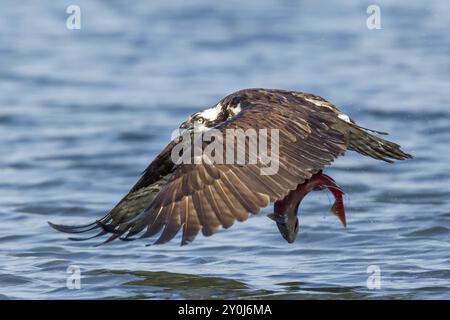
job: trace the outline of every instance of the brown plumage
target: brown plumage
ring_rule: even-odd
[[[221,108],[214,118],[205,120],[208,125],[224,132],[228,129],[279,129],[279,171],[273,175],[260,175],[261,164],[232,165],[224,164],[187,164],[175,165],[170,158],[172,148],[180,141],[176,139],[170,142],[148,167],[141,178],[125,197],[106,216],[92,224],[81,226],[66,226],[51,224],[57,230],[70,233],[80,233],[100,228],[98,236],[111,233],[106,242],[120,237],[125,240],[139,234],[143,237],[159,236],[154,244],[161,244],[171,240],[181,229],[182,233],[182,245],[192,241],[200,231],[206,236],[210,236],[220,228],[229,228],[236,220],[245,221],[251,213],[258,213],[261,209],[276,201],[284,198],[288,193],[320,171],[348,149],[373,158],[389,162],[411,158],[409,154],[404,153],[397,144],[379,138],[371,134],[369,130],[358,126],[329,102],[317,96],[305,93],[264,89],[247,89],[231,94],[220,101],[215,108]],[[194,114],[190,120],[200,115]]]

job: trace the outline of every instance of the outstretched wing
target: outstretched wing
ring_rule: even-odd
[[[229,165],[225,164],[183,164],[178,166],[170,180],[155,197],[148,208],[132,220],[120,224],[114,229],[114,233],[110,239],[123,235],[128,238],[145,230],[141,237],[149,237],[161,233],[155,243],[160,244],[169,241],[182,229],[182,245],[191,242],[200,231],[207,237],[221,227],[228,228],[237,220],[242,221],[246,220],[250,213],[257,213],[268,204],[284,197],[292,190],[330,163],[347,149],[344,135],[332,127],[338,119],[332,108],[320,108],[304,99],[300,105],[294,96],[293,100],[285,99],[278,100],[276,106],[270,101],[253,103],[247,106],[234,118],[215,127],[225,133],[227,129],[256,129],[279,129],[279,171],[272,175],[261,175],[262,164]]]
[[[72,240],[85,240],[100,236],[110,232],[119,235],[120,225],[129,221],[138,215],[146,209],[156,196],[172,177],[174,165],[170,159],[172,148],[180,141],[174,138],[150,164],[146,169],[140,179],[115,207],[102,218],[92,223],[84,225],[72,226],[54,224],[49,222],[50,226],[61,232],[77,234],[91,231],[96,229],[100,229],[100,233],[88,238],[69,238]]]

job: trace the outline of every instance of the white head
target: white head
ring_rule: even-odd
[[[241,111],[240,104],[231,108],[223,106],[220,102],[214,106],[195,113],[190,116],[187,121],[181,124],[180,129],[186,130],[201,131],[205,131],[231,118]]]

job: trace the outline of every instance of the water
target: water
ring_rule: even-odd
[[[450,7],[446,0],[423,3],[407,1],[381,2],[382,30],[366,29],[366,9],[371,1],[224,1],[220,2],[200,1],[134,1],[132,5],[117,1],[75,1],[82,9],[82,30],[66,30],[66,7],[74,1],[48,1],[3,1],[0,16],[0,223],[0,297],[5,299],[144,298],[397,298],[450,298],[450,139],[450,80]],[[167,141],[173,129],[192,112],[209,106],[230,92],[247,87],[270,87],[312,92],[329,99],[364,126],[391,132],[391,138],[415,156],[415,160],[389,165],[349,152],[326,171],[345,189],[348,226],[345,230],[328,211],[333,199],[324,193],[314,193],[301,205],[301,232],[292,246],[282,240],[273,222],[265,216],[271,209],[210,238],[198,237],[190,246],[180,247],[177,241],[158,247],[145,247],[146,241],[118,242],[95,248],[96,241],[84,243],[71,242],[48,227],[47,220],[62,223],[83,223],[102,216],[124,194]],[[81,268],[81,290],[66,289],[67,267],[75,265]],[[367,289],[367,268],[373,264],[381,269],[381,289]]]

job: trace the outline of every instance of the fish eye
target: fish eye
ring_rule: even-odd
[[[196,120],[197,123],[202,124],[205,122],[205,118],[201,117],[198,117]]]

